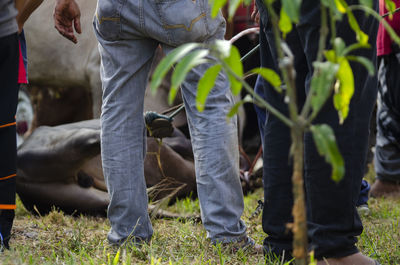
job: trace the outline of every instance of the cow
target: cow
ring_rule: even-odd
[[[109,200],[102,170],[100,152],[100,123],[98,119],[84,121],[57,126],[42,126],[36,129],[24,142],[18,149],[17,192],[22,202],[27,209],[33,212],[37,211],[41,214],[47,214],[54,206],[68,214],[79,213],[94,215],[105,215]],[[147,152],[144,167],[146,181],[150,198],[155,201],[165,198],[173,200],[196,192],[195,173],[190,141],[176,128],[171,138],[164,138],[162,142],[152,137],[147,137]]]

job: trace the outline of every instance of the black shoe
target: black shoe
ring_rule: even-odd
[[[9,242],[11,235],[11,230],[13,222],[14,217],[15,215],[14,210],[0,210],[0,245],[1,243],[0,248],[1,250],[5,249],[9,249]]]
[[[172,125],[172,121],[173,119],[167,116],[155,113],[156,112],[146,112],[145,115],[145,121],[149,134],[149,136],[162,139],[161,138],[169,137],[173,134],[174,129]]]

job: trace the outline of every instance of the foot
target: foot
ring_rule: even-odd
[[[226,243],[222,243],[221,245],[222,247],[231,251],[234,253],[238,252],[241,249],[246,252],[249,252],[253,254],[263,254],[263,246],[255,243],[254,239],[248,236],[247,236],[242,239],[236,242]],[[215,244],[217,243],[212,243]]]
[[[357,210],[360,216],[368,216],[370,214],[370,210],[368,206],[368,204],[363,204],[358,206],[357,205]]]
[[[375,198],[380,197],[393,197],[400,198],[400,183],[391,182],[387,181],[384,181],[377,179],[372,186],[370,192],[370,196]]]
[[[340,258],[331,258],[317,261],[317,265],[380,265],[376,261],[360,253],[356,253],[351,255]]]

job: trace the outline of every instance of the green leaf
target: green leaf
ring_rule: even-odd
[[[346,45],[342,38],[336,37],[338,38],[335,38],[334,42],[334,46],[336,54],[336,56],[341,57],[339,56],[343,56],[343,53],[346,47]]]
[[[194,49],[200,47],[200,44],[196,43],[189,43],[181,46],[177,48],[170,52],[167,56],[163,58],[156,68],[151,79],[150,85],[151,91],[153,95],[155,94],[162,81],[167,73],[174,64],[182,58],[188,53]]]
[[[346,56],[346,58],[350,61],[354,61],[359,63],[363,65],[368,71],[371,76],[373,76],[375,73],[375,67],[371,60],[368,59],[368,58],[360,56]]]
[[[347,8],[347,4],[343,1],[339,0],[334,0],[336,7],[339,12],[344,14],[345,13]]]
[[[336,63],[337,58],[335,50],[327,50],[329,51],[325,51],[324,56],[325,54],[326,59],[331,62]]]
[[[230,53],[228,57],[224,59],[224,62],[229,66],[233,73],[234,73],[240,78],[244,77],[243,76],[243,66],[241,61],[240,60],[240,54],[238,50],[235,46],[231,46]],[[230,82],[232,93],[237,96],[240,92],[242,87],[242,83],[236,79],[234,75],[232,75],[228,70],[227,72],[228,78]]]
[[[220,10],[227,2],[227,0],[209,0],[209,4],[211,7],[211,17],[214,18],[217,16]]]
[[[224,40],[216,40],[212,46],[212,50],[215,51],[215,56],[220,58],[223,59],[229,57],[230,53],[230,50],[232,45],[230,41]]]
[[[320,155],[325,157],[326,162],[332,166],[332,174],[331,179],[338,183],[343,177],[345,173],[344,161],[337,146],[334,133],[332,129],[326,124],[322,124],[320,125],[313,125],[310,129],[312,133],[315,145]]]
[[[229,0],[229,9],[228,7],[229,20],[231,20],[235,14],[238,7],[241,2],[241,0]]]
[[[282,87],[281,89],[282,82],[280,77],[274,70],[267,68],[254,68],[256,69],[252,69],[250,72],[258,74],[262,76],[262,78],[269,82],[276,90],[276,91],[280,93],[282,92]]]
[[[295,23],[299,23],[300,11],[301,0],[282,0],[282,8],[289,18],[289,19]],[[281,14],[282,16],[282,11]]]
[[[196,97],[196,106],[199,112],[201,112],[204,110],[206,99],[209,93],[214,86],[216,78],[223,67],[219,64],[217,64],[207,69],[203,76],[199,81],[198,85],[198,89]]]
[[[329,8],[334,17],[335,20],[341,20],[343,16],[343,15],[338,9],[336,5],[336,1],[334,0],[321,0],[321,2],[325,7]]]
[[[280,16],[279,23],[278,25],[280,29],[283,34],[283,38],[286,38],[287,33],[291,32],[293,27],[292,28],[292,23],[290,18],[284,10],[283,7],[280,12]]]
[[[116,265],[119,263],[120,251],[119,249],[116,255],[113,260],[113,263],[111,264]]]
[[[393,13],[396,8],[396,4],[391,0],[384,0],[386,9],[391,13]]]
[[[239,101],[235,103],[233,107],[232,107],[227,115],[228,118],[232,118],[238,111],[240,106],[246,103],[252,103],[253,101],[252,97],[248,94],[247,94],[244,99]]]
[[[347,14],[350,26],[356,34],[356,37],[359,43],[362,44],[368,44],[368,40],[369,38],[367,34],[366,34],[362,31],[361,30],[357,21],[353,14],[349,9],[347,12]]]
[[[367,49],[371,48],[370,44],[369,43],[365,44],[357,43],[353,43],[355,44],[352,44],[347,47],[343,50],[343,52],[342,56],[346,56],[347,55],[353,51],[359,49]]]
[[[209,51],[205,49],[199,49],[201,50],[196,50],[190,53],[183,58],[177,65],[172,75],[171,80],[171,87],[169,92],[168,99],[169,104],[172,104],[177,92],[180,85],[184,80],[188,72],[194,67],[204,63],[208,60],[204,58],[209,54]]]
[[[367,8],[372,8],[373,0],[360,0],[360,4],[369,7]]]
[[[341,58],[339,64],[339,69],[337,73],[337,81],[335,85],[335,94],[333,99],[335,108],[338,110],[340,121],[342,124],[346,118],[348,114],[350,101],[354,93],[354,78],[352,70],[348,61],[346,58]]]
[[[243,2],[245,6],[250,6],[248,5],[252,4],[252,0],[243,0]]]
[[[311,81],[310,89],[311,93],[311,103],[313,110],[313,114],[318,113],[327,100],[331,95],[330,91],[333,84],[335,80],[336,74],[339,68],[339,65],[328,61],[321,63],[314,63],[314,73],[313,77]]]

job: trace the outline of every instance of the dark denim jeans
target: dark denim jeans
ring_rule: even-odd
[[[359,252],[355,245],[362,230],[362,224],[356,209],[356,204],[360,191],[366,157],[370,117],[376,97],[377,88],[376,77],[369,76],[365,68],[358,64],[352,63],[355,83],[355,91],[350,106],[349,114],[344,124],[340,125],[337,112],[334,108],[331,98],[323,108],[314,123],[324,123],[330,125],[334,131],[338,145],[345,162],[345,176],[341,182],[336,183],[331,180],[331,168],[317,152],[311,134],[306,134],[304,138],[304,175],[310,249],[314,249],[316,258],[342,257]],[[264,241],[265,250],[280,256],[285,252],[288,259],[292,248],[292,235],[285,225],[292,222],[292,207],[293,203],[291,179],[292,171],[292,162],[288,155],[291,142],[289,129],[275,117],[267,114],[264,126],[264,193],[265,205],[262,219],[263,229],[268,235]],[[316,59],[319,38],[320,12],[319,4],[312,0],[303,2],[301,20],[287,36],[286,41],[295,56],[296,86],[298,105],[301,107],[309,90],[309,86],[313,72],[312,62]],[[262,66],[278,70],[278,65],[274,39],[268,15],[265,9],[259,5],[261,1],[258,1],[262,25],[260,33],[261,57]],[[361,28],[369,37],[371,49],[364,49],[356,53],[375,61],[375,40],[377,24],[371,16],[367,17],[360,13],[354,13]],[[288,113],[287,106],[284,102],[284,95],[278,93],[265,82],[263,92],[268,102],[283,113]],[[338,36],[344,39],[347,45],[355,42],[355,35],[348,25],[346,17],[336,27]]]
[[[0,38],[0,125],[0,233],[3,237],[5,246],[8,247],[8,242],[10,237],[12,225],[14,217],[16,184],[16,130],[15,117],[18,99],[18,87],[17,83],[18,77],[18,60],[19,56],[18,49],[18,38],[17,33],[6,36]]]
[[[380,57],[379,62],[379,71],[378,75],[379,79],[379,91],[377,117],[377,131],[375,157],[374,158],[376,175],[377,179],[400,184],[400,88],[400,80],[397,75],[398,75],[400,68],[400,53],[397,48],[396,52]]]

